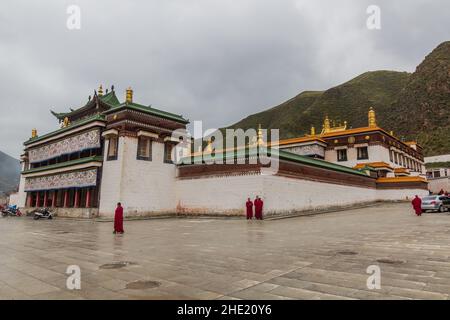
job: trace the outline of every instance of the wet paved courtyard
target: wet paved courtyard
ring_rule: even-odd
[[[319,215],[269,221],[258,221],[207,219],[169,219],[125,221],[125,235],[112,235],[112,223],[58,219],[51,221],[36,221],[25,217],[0,219],[0,298],[5,299],[448,299],[450,292],[450,214],[431,213],[417,218],[406,203],[390,203],[372,207]],[[66,286],[66,270],[72,264],[81,268],[81,290],[68,290]],[[381,289],[368,290],[366,283],[368,276],[366,270],[369,265],[378,265],[381,270]]]

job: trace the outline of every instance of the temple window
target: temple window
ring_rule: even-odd
[[[347,149],[340,149],[338,150],[337,151],[337,161],[341,162],[342,161],[347,161]]]
[[[169,143],[165,143],[164,146],[164,162],[167,163],[173,163],[172,155],[173,145],[174,144]]]
[[[369,158],[368,153],[368,147],[358,147],[357,150],[357,159],[360,160],[364,160]]]
[[[117,160],[118,156],[118,137],[116,136],[111,136],[109,139],[108,151],[107,158],[108,161],[115,160]]]
[[[394,159],[393,152],[391,149],[389,152],[390,158],[390,162],[393,162],[394,161],[393,157]]]
[[[152,140],[147,137],[142,137],[142,136],[138,138],[137,158],[137,160],[142,160],[151,161],[152,159]]]
[[[398,153],[394,152],[394,158],[395,164],[398,164]]]

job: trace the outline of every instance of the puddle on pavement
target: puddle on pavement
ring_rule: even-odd
[[[126,289],[140,290],[147,289],[155,288],[160,286],[162,284],[156,281],[142,280],[140,280],[138,281],[131,282],[126,285]]]
[[[381,259],[377,259],[377,262],[381,263],[397,265],[399,264],[403,264],[407,261],[401,260],[399,260],[387,258],[383,258]]]
[[[101,269],[120,269],[126,267],[130,265],[136,265],[136,263],[127,261],[119,261],[121,262],[117,262],[106,264],[104,264],[99,267]]]
[[[344,255],[357,255],[358,253],[354,251],[348,250],[344,250],[342,251],[338,251],[337,254]]]

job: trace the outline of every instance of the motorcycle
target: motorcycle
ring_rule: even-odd
[[[7,208],[2,209],[2,215],[3,217],[10,216],[15,216],[20,217],[22,214],[20,210],[18,209],[16,205],[12,206],[8,206]]]
[[[34,218],[35,220],[44,219],[53,219],[53,213],[48,209],[50,208],[42,208],[34,211]]]

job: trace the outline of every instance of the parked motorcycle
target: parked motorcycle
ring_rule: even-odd
[[[34,218],[35,220],[44,219],[53,219],[53,213],[48,209],[50,208],[42,208],[34,211]]]
[[[20,210],[15,205],[13,206],[9,206],[6,208],[2,209],[2,216],[4,217],[11,216],[15,216],[20,217],[22,214]]]

